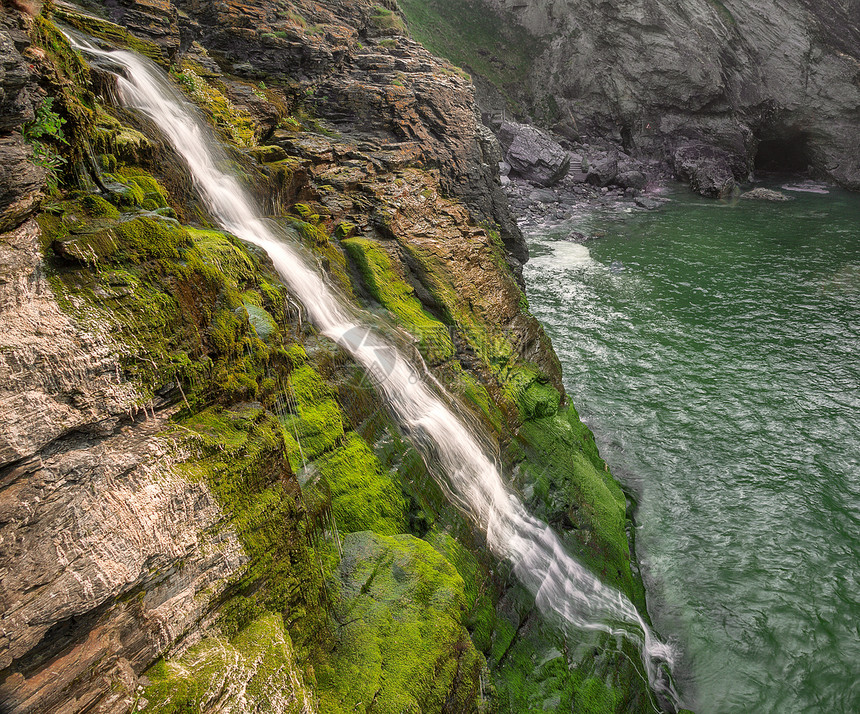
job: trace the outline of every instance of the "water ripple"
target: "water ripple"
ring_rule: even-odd
[[[641,496],[637,540],[656,624],[682,646],[686,664],[679,681],[688,704],[701,714],[821,712],[855,714],[860,707],[860,389],[860,197],[833,190],[829,195],[800,194],[792,204],[721,206],[678,199],[670,211],[605,222],[609,235],[600,241],[571,248],[554,234],[531,237],[537,258],[525,267],[532,310],[547,328],[563,364],[570,395],[596,433],[605,457]]]

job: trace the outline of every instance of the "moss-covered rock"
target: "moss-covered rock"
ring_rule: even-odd
[[[395,271],[390,258],[381,245],[371,240],[355,237],[340,241],[361,272],[365,285],[376,300],[393,314],[419,341],[419,346],[423,354],[431,363],[443,361],[451,358],[455,351],[449,332],[449,328],[424,310],[413,289]]]
[[[462,623],[466,603],[463,580],[454,568],[428,544],[409,535],[385,537],[366,532],[350,534],[343,541],[343,557],[336,571],[340,602],[334,614],[339,624],[334,648],[326,661],[316,663],[315,668],[320,694],[320,710],[334,714],[365,710],[383,712],[475,712],[481,710],[482,702],[477,683],[484,666],[483,658],[476,652]]]
[[[644,595],[640,581],[632,574],[630,564],[630,549],[627,538],[626,497],[599,455],[592,435],[571,405],[551,416],[530,419],[520,428],[510,450],[510,456],[519,462],[517,479],[531,511],[560,529],[565,540],[579,558],[606,581],[618,587],[640,606],[644,605]]]
[[[304,714],[312,709],[315,697],[310,688],[296,677],[297,666],[295,649],[279,615],[265,614],[252,622],[234,637],[214,636],[205,638],[178,657],[162,660],[148,669],[146,675],[150,682],[131,711],[151,714],[182,714],[217,710],[223,714],[245,714],[250,711],[275,711],[285,714]]]

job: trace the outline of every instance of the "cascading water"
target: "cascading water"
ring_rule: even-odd
[[[282,239],[264,219],[236,178],[217,167],[226,163],[222,149],[194,110],[156,66],[130,52],[100,50],[80,40],[74,40],[76,47],[125,71],[116,75],[120,100],[128,107],[139,111],[154,123],[187,164],[199,192],[211,213],[226,231],[264,250],[291,291],[300,299],[317,330],[346,349],[370,375],[401,427],[444,476],[443,490],[486,532],[488,546],[497,557],[509,560],[518,579],[534,594],[541,611],[573,627],[630,637],[639,643],[650,686],[677,706],[676,697],[661,668],[674,665],[673,649],[655,638],[631,602],[621,592],[601,582],[567,553],[550,526],[529,515],[517,497],[506,489],[497,468],[473,434],[428,384],[423,374],[390,343],[363,325],[357,311],[346,304],[288,241]]]

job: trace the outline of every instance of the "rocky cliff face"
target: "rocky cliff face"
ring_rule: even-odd
[[[751,0],[695,0],[691,2],[649,0],[621,3],[594,3],[575,0],[482,0],[483,9],[495,12],[510,33],[512,24],[531,35],[536,49],[524,84],[503,86],[510,95],[519,97],[537,121],[570,137],[585,135],[610,139],[639,154],[668,160],[683,175],[685,158],[676,159],[676,150],[684,147],[687,161],[696,146],[724,152],[719,160],[743,181],[755,167],[813,171],[854,189],[860,188],[860,155],[856,138],[860,124],[860,25],[860,5],[854,0],[763,2]],[[466,54],[452,58],[480,71],[481,62]],[[446,1],[431,3],[448,14]],[[499,86],[502,76],[489,77]]]
[[[543,620],[531,599],[482,548],[482,538],[452,505],[394,424],[358,367],[335,345],[317,336],[264,257],[212,227],[190,188],[189,178],[150,127],[110,104],[113,77],[78,57],[54,25],[58,20],[159,61],[210,121],[275,222],[310,253],[349,300],[371,309],[425,359],[435,375],[496,441],[509,479],[586,564],[644,606],[626,538],[626,503],[573,408],[564,403],[558,363],[517,282],[524,247],[499,190],[496,143],[478,123],[469,80],[410,40],[397,10],[363,0],[248,4],[119,0],[89,5],[90,14],[49,2],[38,17],[3,6],[0,146],[6,147],[0,235],[0,712],[352,712],[525,710],[548,703],[607,711],[652,711],[630,644],[561,633]]]

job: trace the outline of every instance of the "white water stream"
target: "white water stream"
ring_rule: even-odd
[[[534,595],[540,611],[578,629],[602,631],[631,638],[639,645],[651,688],[675,705],[676,699],[661,666],[673,667],[674,653],[670,646],[657,640],[626,595],[605,584],[574,560],[548,525],[531,516],[514,494],[507,490],[496,467],[469,428],[428,385],[423,374],[390,343],[362,324],[358,311],[346,304],[293,246],[266,222],[237,178],[218,167],[227,165],[226,157],[212,133],[157,66],[130,52],[100,50],[80,40],[73,40],[79,49],[123,68],[117,79],[120,101],[150,119],[187,164],[203,201],[224,230],[266,251],[287,286],[301,300],[313,324],[323,334],[347,350],[370,375],[400,425],[419,449],[438,467],[431,470],[443,474],[443,489],[486,533],[487,542],[494,555],[510,562],[517,577]]]

